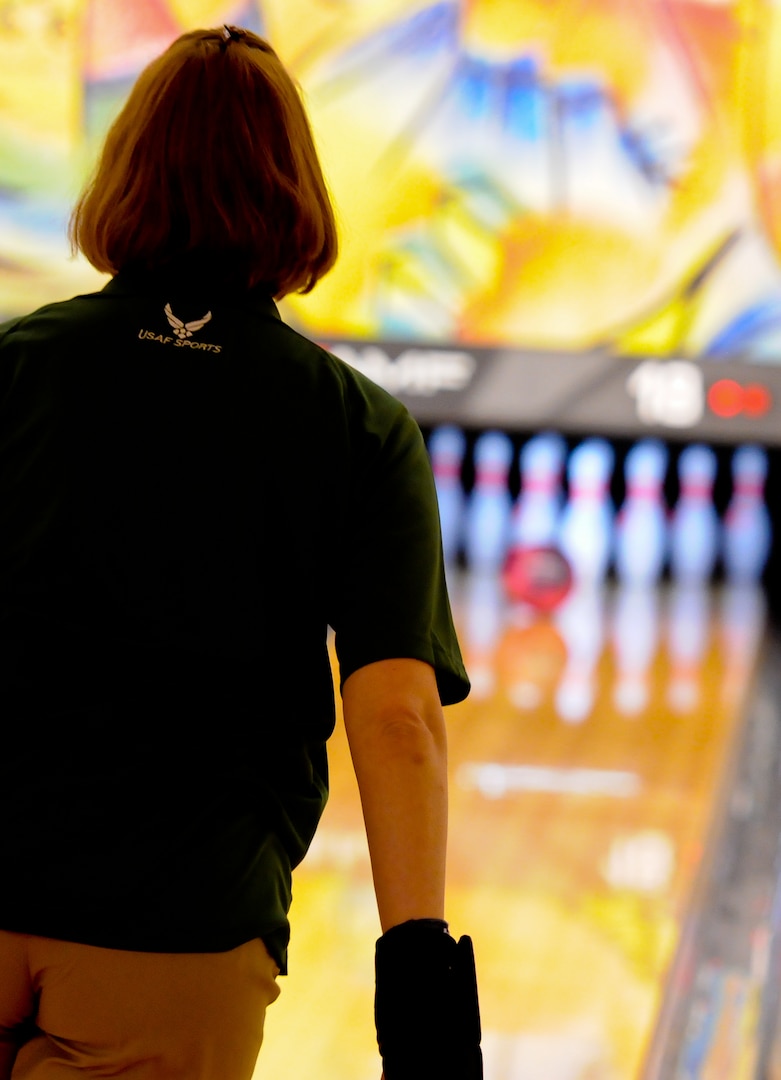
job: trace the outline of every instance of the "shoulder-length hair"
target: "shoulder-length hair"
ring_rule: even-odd
[[[212,253],[220,265],[229,263],[239,283],[249,288],[264,282],[276,298],[292,292],[308,293],[334,263],[338,252],[335,218],[300,92],[269,43],[251,32],[228,27],[186,32],[142,72],[108,134],[94,172],[73,209],[69,230],[72,249],[81,251],[97,270],[114,274],[127,267],[154,270],[188,252]]]

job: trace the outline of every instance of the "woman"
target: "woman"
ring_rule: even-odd
[[[274,299],[313,287],[337,257],[334,217],[298,91],[268,43],[248,31],[228,27],[185,34],[143,72],[107,137],[96,172],[73,212],[71,239],[97,269],[113,275],[103,291],[47,306],[0,328],[0,656],[6,736],[0,770],[3,876],[0,892],[0,1078],[43,1080],[90,1073],[148,1079],[251,1078],[278,974],[287,972],[291,872],[309,847],[327,796],[326,741],[335,723],[326,631],[334,627],[346,729],[361,794],[383,937],[378,941],[376,1017],[386,1079],[480,1075],[479,1024],[470,941],[450,938],[444,916],[446,741],[441,707],[469,693],[444,584],[434,486],[419,429],[398,401],[281,322]]]

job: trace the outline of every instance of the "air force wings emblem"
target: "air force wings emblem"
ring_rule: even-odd
[[[201,319],[185,323],[173,314],[170,303],[166,303],[164,310],[170,325],[173,329],[175,335],[180,339],[192,338],[194,332],[200,330],[207,322],[211,320],[212,316],[210,311]]]

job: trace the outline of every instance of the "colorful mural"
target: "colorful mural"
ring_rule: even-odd
[[[232,21],[268,35],[303,87],[340,219],[343,251],[338,265],[310,296],[288,298],[285,314],[314,335],[584,350],[781,362],[781,7],[772,0],[452,0],[134,0],[0,0],[0,313],[8,315],[91,286],[102,279],[69,255],[63,231],[70,206],[109,122],[141,67],[184,29]]]

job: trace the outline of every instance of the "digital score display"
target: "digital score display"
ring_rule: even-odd
[[[451,421],[466,427],[496,427],[512,429],[551,427],[574,432],[598,431],[617,437],[650,434],[681,439],[695,438],[728,443],[751,440],[781,447],[781,368],[654,357],[618,357],[608,354],[574,354],[520,350],[442,349],[395,343],[322,341],[326,347],[403,400],[421,423],[433,424]]]

